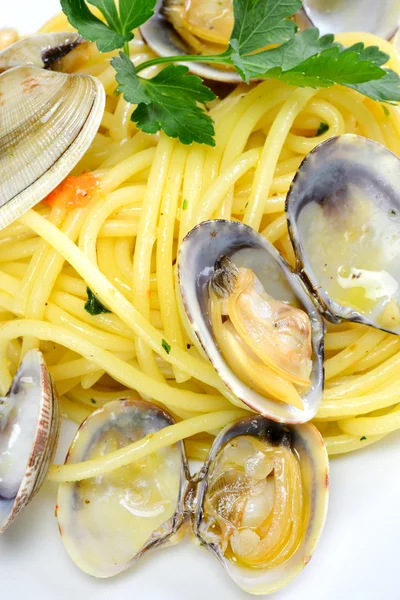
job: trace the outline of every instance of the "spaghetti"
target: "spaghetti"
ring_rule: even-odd
[[[213,101],[208,109],[215,122],[216,148],[182,144],[163,135],[145,135],[129,120],[133,107],[114,93],[117,83],[109,60],[115,53],[99,53],[94,43],[77,47],[59,62],[63,71],[93,74],[100,79],[107,93],[106,109],[97,137],[69,180],[54,191],[48,199],[0,232],[0,393],[5,394],[22,356],[31,347],[41,347],[60,398],[63,415],[80,423],[96,408],[111,400],[139,395],[167,407],[179,423],[139,442],[88,463],[53,467],[49,478],[58,481],[70,481],[102,474],[183,438],[191,457],[203,459],[217,430],[246,412],[231,405],[240,404],[191,342],[177,288],[175,262],[181,240],[191,228],[207,218],[237,219],[255,228],[293,264],[294,258],[284,215],[284,199],[302,158],[322,141],[334,135],[356,133],[381,143],[400,156],[400,108],[383,106],[347,88],[304,89],[269,80],[253,86],[239,85],[223,99]],[[375,442],[400,426],[399,388],[400,340],[394,336],[356,324],[328,325],[326,337],[326,385],[322,405],[314,421],[324,438],[330,454],[350,452]],[[367,45],[376,44],[391,56],[388,66],[400,73],[400,62],[390,44],[369,34],[341,34],[337,39],[347,46],[361,40]],[[84,309],[87,285],[110,312],[90,316]],[[151,59],[153,55],[138,35],[129,45],[134,64]],[[68,31],[72,29],[63,15],[55,16],[41,31]],[[77,189],[90,185],[90,192],[78,198]],[[325,132],[318,136],[321,123]]]

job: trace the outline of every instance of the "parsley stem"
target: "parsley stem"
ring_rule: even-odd
[[[202,56],[196,55],[182,55],[174,56],[158,57],[144,62],[136,66],[136,73],[147,68],[158,64],[171,63],[180,62],[178,63],[192,62],[232,64],[229,57],[225,57],[221,54],[222,55],[206,55]]]
[[[125,54],[129,57],[130,57],[130,53],[129,42],[125,42],[124,45],[123,49]]]

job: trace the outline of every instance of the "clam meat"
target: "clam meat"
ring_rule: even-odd
[[[282,422],[304,422],[312,418],[316,412],[321,399],[323,379],[323,325],[320,317],[298,276],[274,248],[252,229],[238,222],[217,220],[204,222],[188,233],[181,246],[178,258],[180,291],[188,319],[189,333],[195,332],[194,340],[207,355],[223,380],[239,399],[256,412]]]
[[[27,353],[20,365],[7,396],[0,399],[0,533],[6,529],[39,489],[46,475],[54,454],[57,443],[59,428],[58,404],[53,385],[42,356],[38,350],[33,349]]]
[[[206,548],[216,555],[236,584],[245,591],[255,594],[268,594],[281,588],[297,575],[310,560],[325,522],[328,499],[328,460],[323,441],[318,431],[310,424],[287,427],[258,416],[244,419],[226,428],[216,438],[202,472],[197,491],[197,505],[194,520],[194,532]]]

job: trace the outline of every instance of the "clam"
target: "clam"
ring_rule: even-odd
[[[366,138],[350,134],[346,134],[328,140],[319,145],[305,158],[294,179],[287,197],[286,211],[290,233],[302,279],[310,290],[322,314],[333,323],[348,320],[366,324],[400,335],[400,159],[381,145]]]
[[[142,36],[150,48],[159,56],[183,56],[183,63],[185,54],[198,54],[200,62],[202,55],[211,55],[222,53],[227,47],[233,26],[233,0],[224,0],[217,2],[213,0],[158,0],[155,10],[155,15],[140,28]],[[303,8],[293,17],[299,27],[303,29],[314,26],[318,28],[322,34],[352,31],[367,31],[388,39],[396,32],[400,17],[400,0],[352,0],[351,2],[343,0],[304,0]],[[188,62],[187,65],[192,72],[206,79],[235,84],[243,81],[236,72],[220,65],[215,67],[199,62]]]
[[[327,512],[329,479],[328,458],[322,438],[313,425],[284,426],[258,416],[243,419],[225,428],[216,438],[203,468],[197,490],[197,503],[193,521],[193,531],[203,545],[217,557],[235,583],[246,592],[259,595],[272,593],[290,582],[307,564],[311,558],[323,528]]]
[[[180,291],[195,343],[204,351],[222,379],[239,400],[256,412],[280,422],[293,423],[306,422],[316,414],[321,400],[323,381],[323,337],[324,327],[320,316],[301,279],[273,246],[248,226],[234,221],[215,220],[201,223],[188,234],[181,245],[178,258],[178,267]]]
[[[113,576],[128,568],[147,550],[154,549],[171,542],[186,518],[183,507],[186,485],[186,461],[183,444],[179,444],[164,449],[144,459],[105,475],[75,483],[60,484],[57,511],[60,531],[64,545],[69,555],[86,574],[101,578]],[[158,407],[146,401],[113,401],[91,415],[81,426],[67,456],[67,463],[79,462],[102,455],[136,441],[173,423],[172,417]]]
[[[36,66],[27,65],[11,68],[0,74],[0,107],[2,117],[0,123],[0,229],[5,227],[43,199],[48,194],[67,176],[89,147],[99,127],[104,110],[105,96],[103,86],[96,78],[85,75],[71,75],[42,69]],[[25,47],[35,47],[35,41],[23,40]],[[79,41],[76,36],[69,39],[69,48]],[[43,48],[42,42],[43,36],[39,36],[36,51]],[[52,39],[66,39],[64,34],[52,34]],[[18,43],[4,51],[11,53]],[[41,53],[42,62],[51,60]],[[51,46],[50,53],[55,50]]]
[[[53,457],[57,442],[59,429],[59,417],[57,400],[52,382],[41,353],[34,348],[26,354],[17,371],[7,396],[0,399],[0,533],[6,529],[37,492],[45,478]]]
[[[217,3],[213,0],[158,0],[153,17],[140,27],[140,31],[147,45],[159,56],[183,56],[183,63],[185,54],[215,54],[223,51],[228,43],[233,24],[232,0],[223,0]],[[191,71],[205,79],[214,80],[227,83],[238,83],[242,81],[239,75],[234,71],[221,68],[215,68],[200,62],[191,62],[187,64]]]
[[[105,98],[104,88],[97,79],[88,75],[70,75],[42,69],[48,67],[83,41],[79,35],[74,33],[40,34],[20,41],[0,52],[0,90],[0,107],[2,116],[0,123],[0,229],[6,226],[44,198],[68,175],[89,147],[98,129],[104,112]]]
[[[67,54],[85,40],[78,34],[72,32],[59,32],[55,33],[46,33],[22,39],[6,48],[0,52],[0,72],[17,66],[26,65],[37,66],[43,68],[50,68],[53,63]]]
[[[107,474],[75,483],[61,484],[58,497],[58,517],[62,538],[69,555],[84,572],[99,577],[108,577],[125,570],[148,551],[176,541],[184,531],[184,525],[190,515],[193,533],[203,546],[217,556],[235,583],[249,593],[260,594],[275,591],[295,577],[311,558],[324,524],[328,499],[328,459],[322,438],[313,425],[283,426],[260,416],[240,420],[224,429],[215,440],[205,464],[198,475],[190,479],[182,444],[163,449],[142,460]],[[119,448],[172,423],[172,418],[159,408],[145,401],[115,401],[92,414],[81,427],[71,447],[67,462],[86,460]]]
[[[394,0],[360,0],[351,0],[351,2],[342,0],[303,0],[303,10],[312,24],[318,28],[321,34],[355,31],[369,32],[387,39],[391,38],[398,27],[400,16],[400,0]]]

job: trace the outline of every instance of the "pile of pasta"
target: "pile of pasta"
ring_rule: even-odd
[[[176,279],[176,256],[182,239],[191,228],[207,218],[223,218],[243,221],[261,233],[293,264],[294,260],[284,213],[285,196],[296,171],[306,154],[324,139],[347,132],[368,136],[400,156],[400,108],[374,102],[340,85],[327,89],[296,88],[270,79],[256,85],[239,85],[224,98],[213,101],[208,108],[216,127],[216,149],[195,144],[188,147],[162,134],[148,135],[137,129],[130,119],[133,108],[116,92],[115,72],[109,62],[114,53],[99,53],[94,43],[78,47],[61,61],[61,68],[68,72],[92,74],[100,79],[108,96],[101,126],[92,145],[63,187],[0,233],[0,392],[5,394],[22,356],[31,347],[41,347],[61,401],[62,415],[81,423],[92,411],[110,401],[127,397],[151,399],[171,412],[177,420],[175,439],[185,438],[189,456],[204,459],[217,430],[244,412],[232,406],[230,393],[205,357],[200,353],[185,330]],[[314,421],[324,438],[329,454],[334,455],[365,447],[400,427],[399,387],[400,371],[400,338],[359,324],[326,325],[326,382],[322,405]],[[389,66],[400,73],[400,63],[390,43],[368,34],[344,34],[337,37],[346,46],[359,41],[378,45],[392,57]],[[130,44],[131,59],[137,64],[153,56],[138,34]],[[110,311],[92,316],[84,309],[88,286]],[[61,14],[48,23],[41,31],[66,31],[72,29]],[[77,192],[71,202],[49,201],[68,192],[68,186],[75,191],[85,189],[85,201],[80,203]],[[324,133],[316,135],[322,122],[329,126]],[[167,354],[163,340],[172,348]]]

